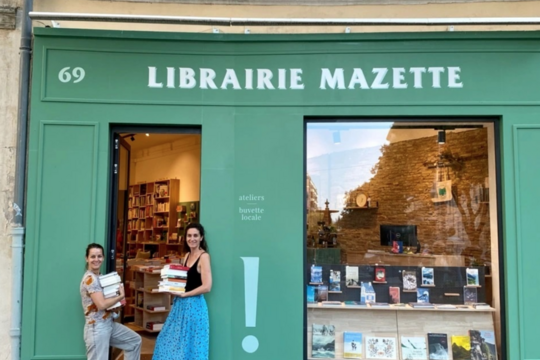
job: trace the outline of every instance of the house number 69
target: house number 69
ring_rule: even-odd
[[[62,69],[61,70],[58,75],[59,80],[63,83],[67,83],[71,81],[73,77],[73,83],[77,83],[82,81],[84,79],[85,75],[85,71],[84,69],[80,67],[75,67],[70,73],[70,67],[66,67]]]

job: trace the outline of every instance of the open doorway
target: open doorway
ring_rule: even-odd
[[[161,268],[167,263],[181,263],[184,253],[184,227],[191,222],[199,222],[200,206],[201,128],[128,127],[114,127],[112,132],[110,211],[109,219],[107,272],[116,271],[122,279],[126,294],[126,303],[118,320],[140,334],[143,340],[141,359],[151,359],[156,339],[171,308],[172,300],[170,294],[157,292]],[[123,360],[123,354],[119,351],[113,351],[112,359]]]

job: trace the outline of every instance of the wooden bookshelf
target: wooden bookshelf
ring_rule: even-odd
[[[167,246],[173,233],[178,233],[177,225],[178,213],[176,209],[179,202],[180,181],[176,178],[130,185],[129,189],[128,204],[128,229],[127,227],[128,238],[126,243],[128,250],[128,257],[135,257],[138,250],[149,251],[153,253],[157,251],[160,257],[164,256],[170,251],[181,252],[180,242],[178,241],[173,248]]]
[[[151,330],[146,328],[146,323],[159,321],[164,323],[167,317],[171,307],[171,299],[168,293],[153,292],[149,289],[158,289],[158,283],[161,279],[160,273],[151,273],[143,271],[134,271],[134,293],[133,302],[128,305],[134,312],[134,320],[133,324],[141,330],[149,332],[159,332],[159,330]],[[154,311],[147,308],[149,306],[164,306],[166,310],[160,310]]]

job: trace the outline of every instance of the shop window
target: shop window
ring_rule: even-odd
[[[494,122],[388,122],[348,121],[344,122],[308,122],[306,134],[306,239],[307,358],[421,359],[496,359],[501,347],[497,198]]]

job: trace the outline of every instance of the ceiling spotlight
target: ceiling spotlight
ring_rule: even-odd
[[[148,133],[146,133],[146,135],[148,138],[150,134]]]
[[[341,131],[334,131],[333,134],[333,140],[334,144],[339,144],[341,143],[340,132]]]
[[[438,144],[445,144],[446,140],[446,134],[445,130],[439,130],[438,133]]]
[[[130,137],[131,142],[132,141],[135,141],[135,139],[133,135]]]

